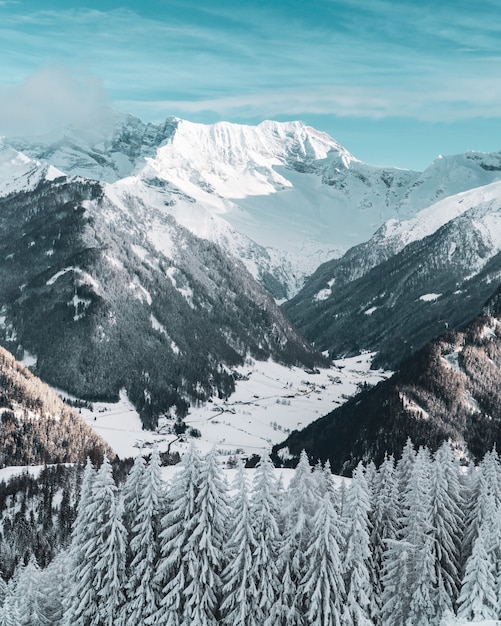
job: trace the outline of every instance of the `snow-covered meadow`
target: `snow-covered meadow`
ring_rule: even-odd
[[[314,373],[295,367],[286,367],[270,361],[265,362],[251,361],[237,370],[241,378],[236,383],[236,391],[226,400],[217,399],[198,407],[191,407],[185,421],[189,429],[195,429],[200,432],[200,437],[178,436],[170,432],[175,423],[172,419],[162,418],[156,432],[143,430],[139,416],[123,391],[118,403],[94,403],[92,410],[81,408],[82,416],[107,442],[121,458],[138,455],[142,448],[157,446],[160,451],[166,450],[184,452],[193,440],[201,452],[205,453],[215,446],[222,455],[232,455],[238,453],[244,455],[259,454],[270,449],[272,445],[283,441],[291,430],[300,429],[334,409],[355,393],[363,383],[375,384],[387,376],[387,372],[369,369],[373,354],[368,353],[358,356],[335,361],[332,367]]]

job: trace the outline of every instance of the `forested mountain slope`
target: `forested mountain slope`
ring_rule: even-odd
[[[88,455],[99,461],[105,452],[110,456],[115,456],[107,445],[84,421],[77,412],[64,403],[50,388],[15,359],[7,350],[0,347],[0,466],[14,465],[64,463],[84,462]]]
[[[280,445],[274,448],[274,454],[286,459],[291,455],[297,456],[303,448],[314,459],[329,460],[335,472],[350,473],[360,460],[380,462],[386,453],[397,454],[409,436],[418,445],[427,445],[434,449],[443,441],[451,441],[464,458],[479,458],[494,445],[501,446],[501,305],[501,297],[499,289],[485,307],[483,314],[472,321],[461,330],[447,332],[425,346],[408,359],[392,377],[350,399],[345,405],[316,421],[301,431],[295,431]]]
[[[421,212],[412,220],[388,223],[368,242],[350,250],[343,258],[325,264],[319,268],[296,297],[283,305],[285,312],[319,350],[328,350],[333,357],[355,354],[363,350],[378,351],[374,365],[396,369],[403,360],[445,329],[459,327],[480,312],[482,304],[489,297],[501,274],[501,183],[497,182],[447,199]]]
[[[183,416],[190,402],[205,401],[213,395],[224,397],[233,391],[232,367],[243,363],[247,355],[260,359],[273,358],[280,362],[310,366],[323,361],[290,325],[269,294],[259,286],[239,261],[208,240],[199,239],[176,222],[165,206],[176,194],[164,189],[160,195],[153,191],[150,204],[131,194],[132,181],[108,185],[85,179],[60,177],[53,180],[42,180],[30,192],[13,192],[0,198],[0,342],[22,359],[25,353],[31,355],[35,373],[59,388],[85,399],[115,399],[124,387],[148,427],[155,425],[158,415],[174,408]]]

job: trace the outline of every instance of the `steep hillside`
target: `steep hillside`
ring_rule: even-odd
[[[497,182],[447,199],[424,210],[409,221],[388,223],[368,242],[349,251],[343,258],[321,266],[295,298],[283,305],[285,312],[319,350],[327,350],[335,357],[367,350],[379,352],[374,364],[394,369],[407,357],[445,329],[458,327],[480,312],[480,306],[492,292],[492,288],[501,275],[501,183]]]
[[[313,423],[302,431],[294,431],[284,443],[274,449],[275,454],[286,459],[292,455],[297,457],[303,447],[312,458],[329,459],[334,472],[350,473],[360,460],[381,462],[386,452],[398,455],[409,436],[416,446],[426,445],[435,450],[443,440],[450,440],[464,457],[479,458],[494,445],[501,446],[501,329],[501,290],[498,290],[480,315],[459,331],[449,331],[417,352],[389,379],[357,395],[341,407]]]
[[[5,348],[0,348],[0,467],[8,465],[17,465],[84,462],[88,456],[98,461],[105,452],[112,458],[114,454],[104,441],[91,429],[75,411],[65,404],[51,389],[19,362]]]
[[[8,194],[0,200],[0,342],[21,357],[30,355],[35,373],[52,384],[85,399],[115,399],[124,387],[148,427],[155,425],[159,415],[174,407],[183,416],[190,402],[205,401],[213,395],[226,397],[233,389],[232,367],[243,363],[247,356],[312,366],[321,360],[295,331],[266,292],[259,287],[240,262],[209,241],[197,238],[177,223],[164,204],[148,204],[130,193],[130,182],[106,185],[90,180],[60,178],[54,181],[43,180],[33,191]],[[175,193],[164,190],[162,202],[174,201]]]

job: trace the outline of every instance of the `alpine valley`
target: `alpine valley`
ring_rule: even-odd
[[[497,417],[478,390],[482,386],[485,369],[472,367],[465,347],[459,358],[461,372],[449,368],[456,378],[465,370],[469,383],[444,382],[433,402],[423,399],[416,390],[434,385],[423,381],[426,371],[443,380],[432,363],[456,353],[473,331],[449,334],[477,317],[498,287],[501,270],[501,153],[472,153],[438,158],[423,172],[372,166],[359,161],[329,136],[299,122],[264,122],[255,127],[224,123],[201,125],[171,117],[157,125],[106,109],[89,128],[66,128],[43,136],[3,138],[0,150],[0,342],[44,381],[83,401],[116,402],[126,395],[148,430],[157,427],[159,419],[175,417],[180,423],[192,410],[228,400],[253,362],[274,362],[286,368],[301,367],[310,378],[332,366],[329,360],[375,352],[373,366],[394,370],[405,364],[397,376],[341,406],[335,413],[309,427],[305,435],[293,433],[282,448],[281,458],[296,457],[304,446],[313,458],[330,459],[338,470],[351,471],[358,459],[381,458],[391,433],[399,432],[398,447],[410,435],[434,448],[449,438],[465,456],[478,456],[500,439]],[[492,332],[475,337],[475,347],[497,366],[497,311],[487,323]],[[391,419],[377,406],[398,375],[402,377]],[[447,411],[451,404],[463,406],[460,418]],[[490,437],[479,436],[488,415]],[[330,436],[344,440],[342,446],[330,445]],[[436,426],[443,419],[448,428]]]

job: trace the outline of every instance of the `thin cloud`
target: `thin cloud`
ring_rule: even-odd
[[[87,123],[101,113],[107,102],[107,98],[100,80],[86,72],[75,73],[61,66],[51,66],[29,76],[20,84],[0,87],[0,133],[4,135],[23,134],[40,134],[56,128],[74,124],[79,125]]]

